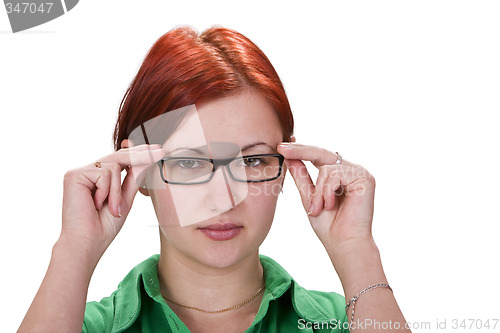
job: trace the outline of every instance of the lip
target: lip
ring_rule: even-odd
[[[229,240],[237,236],[243,227],[232,223],[215,223],[217,224],[212,224],[205,227],[197,228],[206,235],[210,239],[218,241],[222,241]]]
[[[236,228],[241,226],[231,223],[215,223],[204,227],[199,228],[201,229],[216,230],[226,230]]]

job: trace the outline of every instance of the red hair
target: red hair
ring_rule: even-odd
[[[113,138],[115,150],[119,150],[122,140],[127,139],[132,130],[149,120],[166,112],[189,105],[228,96],[240,92],[246,87],[252,88],[264,95],[276,112],[283,132],[283,141],[290,141],[294,124],[292,112],[281,80],[267,57],[256,45],[243,35],[233,30],[217,27],[210,28],[200,35],[191,28],[184,27],[172,30],[160,37],[149,51],[136,76],[127,90],[122,100]]]

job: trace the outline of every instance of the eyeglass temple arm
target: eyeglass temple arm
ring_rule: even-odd
[[[145,142],[148,146],[150,144],[148,138],[145,128],[144,129],[144,124],[140,124],[141,128],[145,141]],[[154,161],[151,151],[148,149],[150,159],[150,163],[153,163]]]

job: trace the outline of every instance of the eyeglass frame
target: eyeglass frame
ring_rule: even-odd
[[[219,167],[223,166],[234,181],[245,183],[259,183],[271,181],[276,179],[280,177],[281,175],[284,160],[284,156],[280,154],[254,154],[252,155],[247,155],[239,157],[222,159],[216,159],[197,157],[165,157],[157,162],[160,170],[160,175],[163,182],[168,184],[179,185],[194,185],[208,183],[213,177],[215,173]],[[181,160],[183,159],[190,159],[197,160],[210,161],[213,166],[212,171],[208,179],[204,181],[200,182],[189,183],[181,182],[170,182],[166,180],[163,174],[163,167],[164,161],[171,160]],[[240,159],[256,157],[260,157],[261,156],[271,156],[279,158],[279,167],[277,176],[269,179],[259,180],[249,180],[243,181],[235,178],[230,169],[229,164],[236,159]]]

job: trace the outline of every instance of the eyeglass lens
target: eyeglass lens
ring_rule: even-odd
[[[226,166],[232,178],[237,181],[248,182],[263,181],[275,179],[279,175],[281,166],[280,160],[279,156],[255,155],[234,158]],[[210,181],[214,169],[214,165],[211,160],[193,157],[175,157],[173,158],[165,158],[162,162],[162,166],[161,170],[166,181],[170,183],[198,183]]]

